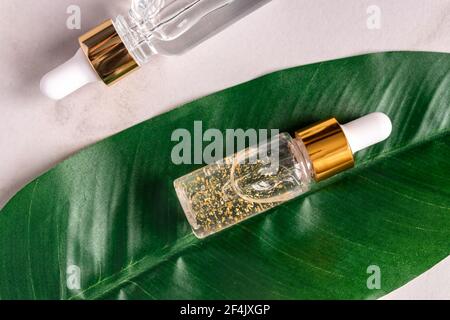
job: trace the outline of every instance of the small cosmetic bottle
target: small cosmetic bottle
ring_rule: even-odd
[[[299,196],[308,191],[313,183],[323,180],[354,166],[354,153],[389,138],[392,128],[391,121],[384,113],[375,112],[343,125],[333,118],[295,132],[295,138],[285,132],[258,146],[251,147],[207,166],[178,179],[174,183],[178,198],[195,235],[201,239]]]
[[[108,85],[115,83],[126,75],[147,63],[156,55],[179,55],[189,50],[272,0],[133,0],[128,16],[119,15],[115,20],[108,20],[80,37],[79,40],[80,48],[70,60],[46,74],[41,80],[40,85],[41,91],[50,98],[57,100],[61,99],[85,85],[92,82],[101,81]]]

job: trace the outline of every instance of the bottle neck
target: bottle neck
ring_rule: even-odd
[[[129,18],[119,15],[114,22],[114,26],[121,39],[128,51],[131,56],[132,56],[139,66],[142,66],[147,63],[154,54],[156,54],[156,50],[151,46],[151,42],[147,40],[147,35],[143,31],[141,26],[137,25],[133,19]]]
[[[300,138],[293,138],[293,141],[295,145],[296,149],[294,153],[297,163],[301,164],[302,168],[302,173],[305,178],[307,183],[310,184],[317,179],[315,179],[315,174],[312,161],[309,154],[305,144],[304,143]]]

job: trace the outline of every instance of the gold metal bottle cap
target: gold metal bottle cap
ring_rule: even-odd
[[[132,71],[139,67],[137,63],[128,51],[117,32],[113,24],[112,20],[108,20],[80,37],[79,42],[82,49],[96,72],[106,85],[111,85]]]
[[[295,137],[302,140],[305,145],[311,160],[316,180],[320,181],[354,166],[354,158],[346,137],[339,123],[335,118],[318,123],[296,132]]]

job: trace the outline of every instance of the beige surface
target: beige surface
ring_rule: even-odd
[[[0,5],[0,68],[2,75],[0,86],[0,207],[25,184],[63,159],[86,146],[195,98],[282,68],[369,52],[393,50],[417,50],[450,52],[450,0],[376,0],[372,1],[358,0],[276,0],[189,53],[179,57],[156,57],[152,63],[112,88],[106,88],[101,83],[91,85],[57,103],[49,100],[40,94],[38,84],[40,77],[51,68],[68,59],[77,49],[76,37],[105,19],[126,11],[130,0],[1,0]],[[449,282],[450,274],[448,260],[442,267],[431,271],[432,276],[444,280],[415,282],[392,297],[402,298],[421,297],[421,292],[429,292],[440,298],[450,298]],[[72,4],[80,5],[82,12],[82,30],[68,30],[66,26],[66,8]],[[366,11],[369,5],[378,5],[381,10],[381,30],[369,30],[366,25],[367,15]]]

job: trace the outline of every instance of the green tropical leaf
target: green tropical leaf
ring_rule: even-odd
[[[343,298],[377,298],[406,283],[450,254],[450,219],[450,54],[401,52],[366,55],[310,65],[277,72],[201,99],[134,127],[84,150],[37,179],[18,193],[0,213],[0,297],[4,299],[26,298],[35,299],[181,299],[250,298],[254,299]],[[194,120],[203,120],[203,128],[277,128],[289,132],[334,115],[343,123],[374,111],[383,111],[391,117],[395,127],[390,139],[358,155],[356,168],[324,182],[300,199],[296,199],[207,239],[198,241],[192,234],[172,187],[173,180],[199,167],[172,164],[170,154],[175,143],[170,141],[172,132],[178,128],[193,129]],[[381,289],[367,288],[368,268],[375,265],[381,270]],[[70,278],[79,270],[80,288]]]

